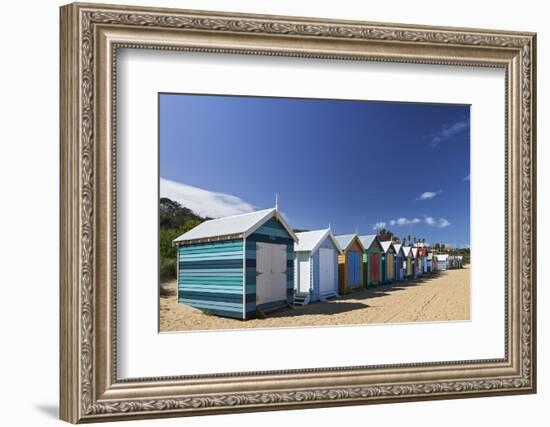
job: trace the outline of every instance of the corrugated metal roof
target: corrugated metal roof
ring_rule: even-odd
[[[390,248],[394,244],[390,241],[382,241],[384,242],[380,242],[383,250],[386,254]],[[394,249],[395,251],[395,246]]]
[[[340,246],[343,250],[346,250],[347,248],[351,243],[353,239],[356,235],[354,234],[351,234],[347,235],[343,235],[335,236],[336,240]]]
[[[295,251],[307,251],[314,252],[321,245],[323,241],[327,238],[331,239],[340,254],[342,252],[341,248],[337,239],[335,238],[330,229],[324,229],[320,230],[317,230],[305,232],[295,233],[298,238],[298,242],[294,246]]]
[[[227,238],[231,236],[245,237],[251,234],[258,228],[272,217],[276,217],[278,221],[282,224],[292,238],[297,241],[296,236],[281,215],[275,208],[243,214],[231,216],[205,221],[194,228],[174,239],[173,243],[179,243],[200,240],[206,240],[216,238]]]
[[[377,237],[377,235],[366,235],[362,236],[359,236],[359,238],[361,242],[365,249],[366,250],[368,250],[373,243]]]
[[[355,234],[350,234],[346,235],[334,236],[339,245],[342,250],[345,251],[349,246],[357,235]]]

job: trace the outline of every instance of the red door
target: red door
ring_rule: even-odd
[[[370,255],[371,280],[371,281],[375,282],[379,282],[380,280],[380,265],[379,254],[375,253],[374,253]]]

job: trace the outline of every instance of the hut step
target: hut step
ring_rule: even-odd
[[[309,304],[310,300],[311,299],[309,294],[295,294],[294,299],[294,306],[303,306]]]

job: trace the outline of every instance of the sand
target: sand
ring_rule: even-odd
[[[363,289],[329,302],[317,302],[301,307],[287,308],[271,313],[264,319],[253,319],[245,321],[215,316],[182,304],[177,304],[176,281],[163,283],[160,301],[160,332],[223,329],[271,328],[334,325],[445,321],[470,319],[470,269],[466,267],[458,270],[451,270],[425,275],[418,279],[378,286],[370,289]]]

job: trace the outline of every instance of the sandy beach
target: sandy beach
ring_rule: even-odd
[[[370,289],[362,289],[333,301],[312,303],[306,306],[284,309],[271,313],[264,319],[254,319],[243,321],[206,314],[197,309],[177,303],[176,281],[163,283],[160,301],[160,332],[223,329],[267,328],[384,323],[396,323],[465,320],[470,320],[470,271],[467,265],[462,269],[444,271],[434,274],[427,274],[418,279],[378,286]]]

